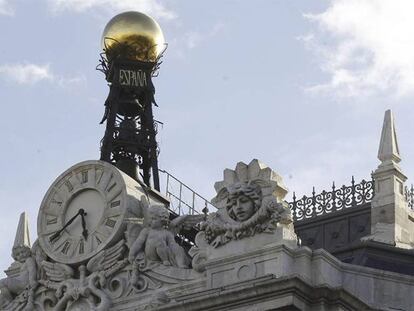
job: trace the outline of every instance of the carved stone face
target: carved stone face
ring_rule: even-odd
[[[159,216],[161,215],[152,215],[151,222],[151,228],[155,229],[159,229],[163,227],[163,219]]]
[[[21,263],[24,263],[29,256],[30,258],[31,253],[30,249],[25,247],[17,247],[13,249],[13,258],[17,261]]]
[[[231,218],[239,222],[243,222],[251,218],[260,207],[261,203],[261,189],[253,184],[243,183],[237,183],[228,188],[229,194],[228,199],[226,206],[228,214]]]
[[[159,229],[163,228],[168,225],[169,219],[169,214],[167,210],[163,207],[159,206],[153,206],[149,208],[150,218],[150,227],[154,229]]]
[[[244,221],[248,219],[254,214],[255,210],[255,206],[253,201],[248,197],[244,195],[240,195],[236,200],[235,204],[233,207],[233,212],[235,216],[237,221]]]

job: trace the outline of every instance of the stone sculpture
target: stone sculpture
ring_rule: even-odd
[[[169,212],[164,206],[154,204],[151,208],[148,201],[155,202],[143,194],[138,202],[133,196],[131,208],[139,209],[137,213],[130,213],[125,220],[125,225],[115,241],[104,248],[86,261],[80,261],[75,264],[56,261],[47,255],[38,240],[30,247],[27,218],[24,213],[20,219],[12,254],[16,261],[6,272],[8,277],[0,281],[0,310],[11,311],[107,311],[112,309],[116,300],[138,295],[147,291],[153,291],[146,305],[150,308],[167,303],[170,299],[167,290],[168,286],[198,279],[200,275],[191,268],[190,258],[185,250],[175,242],[176,235],[182,229],[188,229],[204,219],[204,215],[194,216],[183,215],[169,222]],[[65,251],[64,242],[56,243],[56,252]],[[74,253],[82,251],[80,247],[74,247]],[[52,230],[47,234],[54,234]],[[125,238],[121,237],[124,232]]]
[[[186,215],[180,216],[171,221],[169,219],[169,212],[163,205],[152,205],[147,210],[147,226],[141,230],[138,236],[130,248],[128,259],[133,266],[132,284],[137,285],[139,278],[139,271],[143,271],[150,270],[161,264],[168,267],[175,267],[183,269],[189,269],[191,261],[185,251],[175,240],[176,234],[184,227],[192,226],[203,219],[203,215]]]
[[[33,302],[35,290],[38,286],[38,275],[36,262],[31,252],[27,217],[26,213],[22,213],[20,217],[13,248],[12,251],[12,258],[16,261],[15,265],[19,266],[17,273],[4,279],[0,280],[0,306],[1,310],[33,310]]]
[[[112,304],[109,296],[103,289],[107,284],[111,276],[126,266],[127,260],[123,258],[125,247],[124,248],[125,241],[122,240],[113,246],[100,252],[88,261],[87,265],[81,265],[79,268],[79,278],[75,278],[75,273],[74,269],[65,264],[43,261],[42,265],[45,270],[47,276],[47,280],[41,280],[40,283],[46,287],[55,291],[55,295],[58,299],[53,311],[76,310],[88,310],[105,311],[109,310]]]
[[[211,257],[211,250],[226,250],[229,255],[245,247],[237,244],[241,241],[259,248],[263,243],[263,235],[270,233],[272,242],[285,234],[273,234],[286,227],[290,227],[289,233],[293,232],[290,213],[282,199],[286,191],[278,175],[254,159],[249,165],[240,162],[234,170],[225,170],[224,182],[216,183],[217,195],[213,201],[219,210],[209,215],[181,215],[174,218],[164,204],[150,197],[144,190],[128,193],[113,192],[118,196],[108,201],[104,210],[109,216],[106,221],[95,227],[89,227],[90,234],[85,234],[85,219],[72,216],[73,224],[62,216],[67,209],[61,210],[62,224],[46,213],[61,206],[51,199],[48,204],[44,204],[39,215],[42,225],[38,241],[30,248],[27,218],[24,213],[20,220],[13,250],[13,257],[16,261],[6,272],[8,277],[0,281],[0,309],[7,311],[108,311],[117,307],[119,301],[131,302],[128,310],[147,310],[162,307],[166,304],[174,304],[174,286],[179,285],[195,284],[202,285],[205,264]],[[91,186],[86,186],[89,174],[95,186],[100,170],[93,170],[89,164],[82,164],[83,171],[72,170],[85,184],[78,193],[91,195]],[[195,238],[195,246],[188,252],[178,242],[184,231],[189,232],[196,224],[201,230]],[[113,237],[107,239],[105,244],[92,234],[104,229],[110,235],[117,222],[111,219],[124,211],[125,217]],[[63,237],[48,253],[45,248],[55,235]],[[91,202],[86,200],[81,207],[88,209],[88,216],[97,216],[96,210],[91,209]],[[90,257],[84,257],[86,241],[95,246],[89,249]],[[72,175],[63,174],[66,189],[68,179],[75,183]],[[72,191],[74,199],[66,204],[75,204],[78,192]],[[248,275],[254,273],[243,268],[239,275]],[[113,174],[107,173],[105,184],[109,184]],[[135,305],[136,298],[143,299],[137,309]],[[125,186],[126,189],[142,189],[130,181],[135,187]],[[253,244],[249,242],[248,238],[254,238]],[[129,204],[122,206],[121,201]]]
[[[256,160],[254,160],[248,165],[240,162],[234,171],[226,169],[224,173],[224,181],[216,183],[215,187],[217,191],[217,196],[211,201],[218,207],[218,212],[210,214],[207,221],[203,222],[200,227],[208,244],[214,247],[218,247],[227,243],[232,240],[238,240],[246,237],[253,236],[258,233],[267,232],[271,233],[275,231],[279,223],[287,225],[291,224],[292,220],[289,209],[282,200],[287,191],[282,182],[280,176]]]
[[[13,257],[17,262],[22,263],[18,275],[0,280],[0,306],[2,310],[10,308],[8,306],[13,300],[15,298],[24,292],[27,299],[27,310],[31,310],[29,306],[33,304],[33,295],[38,285],[37,278],[37,269],[35,260],[32,256],[30,247],[25,246],[13,247]]]
[[[173,233],[169,229],[169,212],[164,206],[156,205],[149,208],[148,213],[150,218],[149,222],[149,226],[143,229],[129,251],[129,259],[132,264],[142,251],[147,261],[160,262],[167,266],[175,266],[183,268],[189,268],[189,262],[184,251],[175,241]]]
[[[287,244],[293,247],[297,247],[297,238],[294,230],[292,216],[287,203],[283,200],[287,192],[281,177],[269,168],[255,159],[248,164],[239,162],[234,170],[226,169],[224,173],[224,180],[215,184],[217,195],[212,199],[212,203],[217,207],[217,212],[209,214],[206,220],[199,225],[200,230],[195,239],[195,246],[190,249],[189,253],[192,258],[192,267],[199,272],[204,272],[206,263],[211,259],[232,256],[238,253],[262,248],[266,245],[273,244]]]

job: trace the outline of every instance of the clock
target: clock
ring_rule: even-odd
[[[143,212],[139,201],[146,193],[139,183],[109,163],[94,160],[79,163],[70,168],[58,177],[49,188],[43,200],[39,211],[37,224],[39,244],[50,258],[58,262],[66,264],[74,264],[83,263],[105,248],[112,245],[121,239],[125,230],[125,220],[132,215],[143,218]]]

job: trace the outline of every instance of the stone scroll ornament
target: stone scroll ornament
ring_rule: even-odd
[[[244,162],[239,162],[234,170],[226,169],[224,172],[224,180],[215,184],[217,195],[212,199],[212,203],[217,207],[218,211],[209,215],[206,221],[200,224],[201,234],[209,245],[216,248],[233,240],[237,240],[253,236],[259,233],[270,233],[274,232],[279,224],[286,225],[292,225],[292,219],[290,211],[283,199],[287,192],[280,176],[265,165],[254,159],[247,166]],[[200,254],[195,254],[193,249],[191,253],[195,257]],[[196,239],[200,241],[200,235]]]
[[[87,265],[82,265],[78,268],[78,272],[68,265],[60,263],[53,263],[45,260],[41,263],[46,275],[46,280],[41,280],[38,282],[47,289],[54,291],[56,300],[52,302],[54,306],[52,311],[79,310],[86,310],[105,311],[110,310],[112,303],[111,297],[108,294],[106,289],[108,282],[115,273],[121,270],[128,264],[127,260],[123,258],[126,249],[124,240],[121,240],[113,246],[100,252],[88,261]]]
[[[100,252],[88,261],[87,266],[83,265],[78,267],[77,271],[69,265],[49,261],[36,240],[32,248],[14,249],[16,259],[21,263],[19,271],[15,276],[0,280],[0,310],[11,311],[70,311],[74,310],[81,311],[109,311],[112,304],[110,282],[115,274],[126,267],[129,262],[123,257],[126,249],[125,240],[121,240],[113,246]]]

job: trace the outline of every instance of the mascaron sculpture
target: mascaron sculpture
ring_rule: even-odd
[[[284,202],[282,201],[288,190],[283,185],[281,177],[257,160],[252,160],[249,165],[239,162],[234,171],[227,169],[224,172],[224,180],[215,184],[217,195],[212,201],[219,210],[215,213],[210,214],[206,222],[202,223],[200,227],[204,234],[206,241],[215,248],[232,240],[237,240],[260,233],[266,232],[270,233],[275,231],[279,223],[287,225],[292,224],[292,220],[290,211]]]
[[[195,246],[188,251],[193,258],[192,265],[195,270],[201,272],[205,271],[205,264],[208,259],[226,256],[230,256],[236,250],[232,248],[226,249],[226,245],[246,240],[244,245],[238,244],[238,248],[243,249],[260,247],[266,244],[284,242],[296,248],[297,238],[294,232],[292,216],[287,204],[283,199],[287,193],[287,189],[284,185],[280,176],[255,158],[248,165],[240,161],[234,170],[226,169],[224,173],[224,180],[214,184],[217,194],[211,202],[217,207],[217,211],[208,215],[207,220],[198,225],[200,230],[195,239]]]

